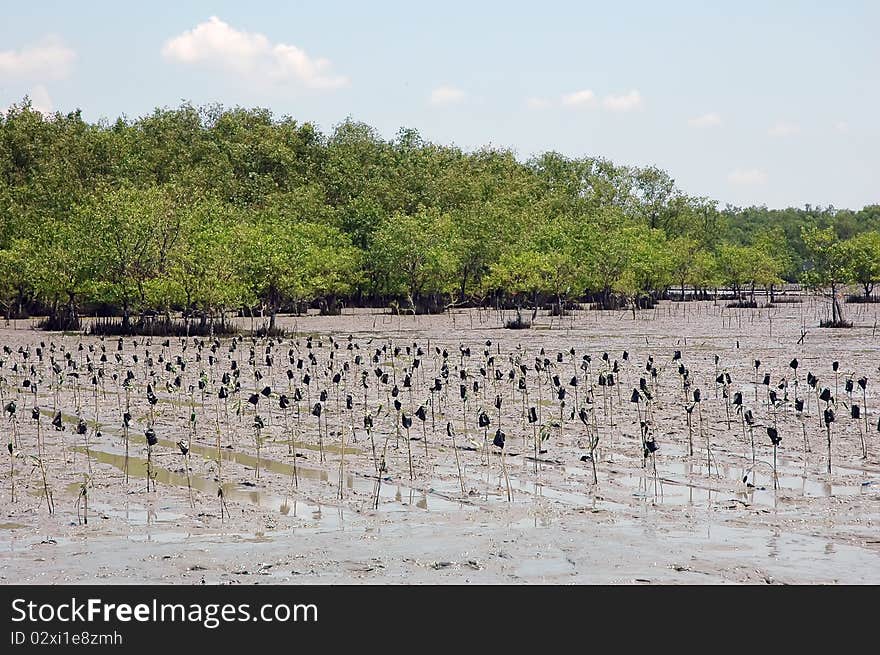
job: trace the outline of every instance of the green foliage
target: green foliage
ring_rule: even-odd
[[[849,259],[853,280],[862,285],[866,297],[870,296],[875,284],[880,280],[880,231],[862,232],[845,242],[844,249]]]
[[[440,214],[436,209],[420,211],[417,215],[394,214],[381,222],[373,237],[373,244],[369,256],[369,264],[374,275],[376,288],[379,292],[396,296],[404,296],[413,301],[419,295],[450,294],[454,288],[456,271],[459,265],[453,249],[448,247],[452,233],[452,228],[448,215]]]
[[[247,299],[246,288],[238,269],[238,243],[235,238],[237,211],[217,201],[205,201],[184,209],[181,219],[181,238],[176,247],[169,256],[166,289],[175,302],[190,312],[200,312],[213,315],[244,304]]]
[[[832,227],[823,229],[813,228],[802,228],[802,238],[806,250],[808,267],[802,277],[803,283],[807,286],[827,293],[832,302],[832,323],[837,324],[843,321],[842,309],[838,300],[838,292],[840,288],[853,280],[854,275],[851,258],[846,243],[841,241]]]
[[[849,251],[844,242],[841,241],[832,228],[821,229],[815,227],[802,229],[802,239],[806,249],[808,268],[802,276],[804,284],[816,288],[822,288],[842,285],[851,281],[854,275]]]
[[[672,283],[672,257],[662,230],[639,225],[626,228],[621,232],[619,246],[627,255],[625,265],[620,276],[614,285],[614,289],[629,297],[635,305],[640,297],[656,290],[664,289]]]
[[[128,317],[147,310],[217,316],[245,308],[273,316],[283,308],[315,303],[329,313],[345,302],[402,302],[416,310],[437,311],[460,301],[505,298],[518,306],[590,298],[614,307],[623,295],[635,306],[641,297],[658,295],[671,287],[732,287],[736,293],[795,279],[835,295],[839,287],[855,279],[868,294],[880,275],[880,205],[854,210],[814,207],[772,210],[762,207],[718,209],[715,200],[683,194],[669,174],[657,168],[620,166],[600,157],[569,158],[551,151],[521,163],[510,150],[486,147],[471,152],[425,141],[417,131],[403,128],[389,140],[368,125],[348,118],[324,136],[314,126],[258,108],[183,105],[131,120],[87,124],[78,113],[42,115],[25,99],[0,115],[0,308],[30,306],[63,321],[74,321],[82,306],[111,308]]]

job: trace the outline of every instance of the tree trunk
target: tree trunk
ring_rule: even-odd
[[[76,329],[77,325],[76,316],[76,311],[73,294],[69,294],[69,295],[65,320],[65,324],[71,328],[69,329]]]
[[[321,315],[337,315],[341,314],[341,309],[336,295],[332,294],[321,299],[320,303],[321,305]]]
[[[839,325],[842,321],[842,311],[838,301],[837,294],[837,289],[836,285],[832,285],[831,289],[832,309],[832,321],[834,325]]]

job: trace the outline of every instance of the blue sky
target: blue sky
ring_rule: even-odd
[[[79,107],[87,119],[143,116],[157,106],[176,106],[182,101],[265,107],[328,130],[347,116],[367,122],[390,138],[401,126],[417,128],[426,139],[470,149],[489,144],[512,148],[521,159],[549,149],[571,156],[595,155],[634,165],[655,164],[669,171],[683,190],[737,205],[858,207],[880,202],[880,38],[880,1],[673,2],[478,2],[225,2],[79,3],[44,1],[6,6],[0,26],[0,108],[31,95],[37,107],[67,111]]]

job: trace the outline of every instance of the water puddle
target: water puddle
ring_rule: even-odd
[[[508,469],[508,474],[514,503],[532,503],[538,500],[554,501],[571,507],[597,509],[610,509],[612,503],[601,496],[596,496],[591,493],[592,485],[583,483],[584,492],[564,490],[538,482],[520,479]],[[488,472],[484,470],[477,476],[472,468],[463,472],[467,485],[475,489],[473,497],[490,502],[507,502],[506,483],[502,473],[496,469]],[[453,487],[460,490],[457,469],[446,465],[435,466],[435,472],[442,473],[455,478],[450,482],[443,483],[449,488]],[[438,480],[436,484],[442,484]]]
[[[467,507],[466,503],[448,499],[432,490],[420,490],[406,486],[395,480],[384,478],[379,491],[379,508],[384,511],[395,509],[400,510],[409,507],[433,511],[459,511]],[[289,497],[276,494],[264,489],[249,488],[236,483],[223,483],[224,497],[229,501],[237,501],[288,514],[291,501]],[[371,477],[348,473],[343,477],[343,486],[348,493],[355,492],[367,498],[375,496],[375,480]],[[151,466],[156,482],[181,488],[188,488],[186,472],[171,470],[160,465],[154,460]],[[89,453],[98,462],[111,465],[124,472],[126,466],[124,454],[102,444],[102,449],[90,448]],[[128,471],[132,485],[146,484],[147,462],[145,458],[128,455]],[[338,478],[327,471],[297,466],[296,471],[297,477],[336,485]],[[192,489],[215,497],[219,486],[217,482],[191,473],[188,481]],[[290,464],[268,459],[260,459],[260,469],[285,475],[292,483],[294,467]],[[230,461],[256,469],[257,457],[226,450],[221,450],[224,461]],[[216,455],[216,449],[192,445],[192,452],[198,452],[197,448]],[[80,483],[68,485],[68,492],[79,493]],[[160,443],[176,449],[176,445],[161,439]],[[74,451],[85,453],[84,446],[75,446]],[[322,514],[321,505],[314,505],[316,513]]]
[[[705,530],[673,530],[664,534],[664,539],[677,540],[694,544],[698,558],[710,552],[713,558],[736,560],[745,557],[751,562],[766,562],[762,567],[772,567],[773,577],[791,575],[817,583],[828,581],[853,580],[853,571],[859,571],[860,583],[876,584],[877,556],[875,551],[821,537],[770,530],[753,530],[714,524],[705,526]]]
[[[142,430],[138,427],[133,427],[129,432],[129,438],[132,443],[145,443]],[[123,430],[102,424],[100,428],[101,434],[117,436],[124,438]],[[317,452],[321,449],[320,445],[297,440],[296,445],[297,450],[308,450]],[[340,444],[325,443],[323,447],[324,453],[341,454],[343,450]],[[62,413],[62,422],[71,425],[76,425],[79,419],[76,415]],[[346,445],[344,451],[346,455],[356,455],[361,453],[360,449]],[[132,426],[140,426],[149,415],[137,416],[137,420],[132,422]],[[177,450],[176,442],[160,439],[160,443]],[[86,425],[93,430],[99,429],[94,420],[85,419]],[[50,409],[41,409],[42,414],[49,417],[54,416]],[[207,450],[216,454],[216,447],[201,446]],[[179,427],[168,426],[169,431],[180,432]],[[288,444],[287,440],[278,440],[274,443]],[[161,423],[156,423],[157,427],[161,428]]]
[[[130,525],[139,526],[162,524],[173,524],[185,519],[185,515],[166,508],[157,508],[137,503],[124,502],[122,509],[106,503],[89,501],[89,510],[102,517],[119,519]]]

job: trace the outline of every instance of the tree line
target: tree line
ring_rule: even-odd
[[[519,309],[550,305],[561,313],[570,301],[591,301],[603,307],[640,307],[663,295],[726,288],[747,303],[756,291],[790,281],[833,291],[836,319],[838,290],[857,282],[867,298],[880,276],[880,205],[856,211],[807,206],[797,209],[719,207],[717,201],[682,193],[668,173],[655,167],[621,166],[601,157],[570,158],[551,151],[522,162],[509,149],[485,148],[469,152],[425,141],[415,130],[405,129],[385,140],[371,126],[348,119],[324,135],[314,125],[266,110],[184,105],[131,120],[85,122],[80,113],[42,115],[26,98],[0,115],[0,302],[7,316],[46,313],[48,328],[75,328],[83,314],[119,315],[124,330],[133,330],[146,312],[167,316],[179,311],[201,328],[240,312],[263,315],[271,329],[278,312],[314,306],[331,315],[344,306],[395,306],[401,311],[436,312],[467,303],[490,303]]]

